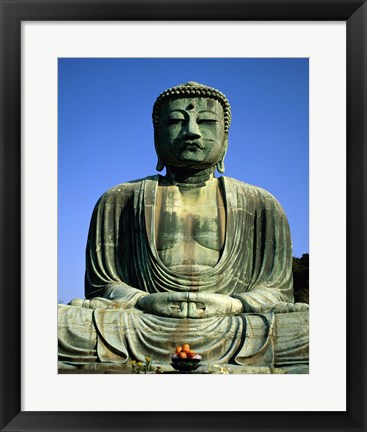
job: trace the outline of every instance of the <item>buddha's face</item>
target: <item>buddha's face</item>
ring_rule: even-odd
[[[155,137],[155,142],[157,153],[166,166],[183,167],[187,167],[196,169],[214,167],[219,160],[223,158],[227,145],[227,135],[224,130],[224,115],[222,105],[217,101],[213,99],[195,98],[179,98],[179,99],[167,101],[162,106],[160,116],[159,130]]]

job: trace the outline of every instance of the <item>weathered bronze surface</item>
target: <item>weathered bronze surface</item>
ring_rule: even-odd
[[[293,301],[291,238],[287,219],[281,206],[271,194],[260,188],[226,177],[214,178],[215,169],[223,173],[231,115],[229,103],[221,92],[198,83],[190,82],[170,89],[160,95],[153,108],[154,137],[158,159],[157,168],[160,172],[166,167],[166,176],[156,175],[115,186],[103,195],[97,203],[92,216],[86,254],[85,300],[76,298],[67,306],[59,306],[59,359],[61,368],[97,362],[111,362],[125,365],[130,360],[144,361],[145,356],[153,356],[155,363],[167,365],[176,346],[186,342],[202,355],[204,363],[230,364],[243,370],[272,370],[276,368],[303,373],[308,364],[308,306]]]

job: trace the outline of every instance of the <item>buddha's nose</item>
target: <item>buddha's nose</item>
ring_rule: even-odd
[[[190,119],[188,120],[186,128],[184,132],[185,136],[197,138],[200,138],[201,135],[200,134],[199,128],[197,123],[194,119]]]

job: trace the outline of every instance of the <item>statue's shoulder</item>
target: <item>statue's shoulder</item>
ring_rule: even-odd
[[[99,202],[106,202],[115,201],[113,202],[119,201],[119,202],[128,200],[128,199],[133,197],[134,195],[140,191],[144,183],[149,182],[153,182],[158,181],[158,176],[151,175],[146,177],[124,182],[114,186],[105,192],[100,198]]]
[[[249,194],[253,194],[261,196],[265,198],[274,199],[276,199],[270,192],[258,186],[253,185],[233,178],[225,176],[223,176],[224,181],[227,187],[227,189],[230,188],[234,188],[232,189],[239,193]]]
[[[269,207],[274,207],[278,210],[283,211],[282,207],[277,199],[268,191],[258,186],[253,185],[230,177],[223,176],[223,180],[226,186],[226,192],[231,194],[231,191],[239,196],[250,198],[256,203],[260,206]]]

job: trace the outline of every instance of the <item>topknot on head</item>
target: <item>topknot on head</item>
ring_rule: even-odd
[[[231,109],[227,98],[223,93],[216,89],[193,81],[188,82],[168,89],[162,92],[158,97],[155,103],[154,102],[152,117],[155,131],[159,130],[158,129],[161,106],[164,102],[168,100],[180,98],[191,97],[211,98],[218,101],[222,105],[224,114],[224,129],[227,134],[228,132],[231,121]]]

